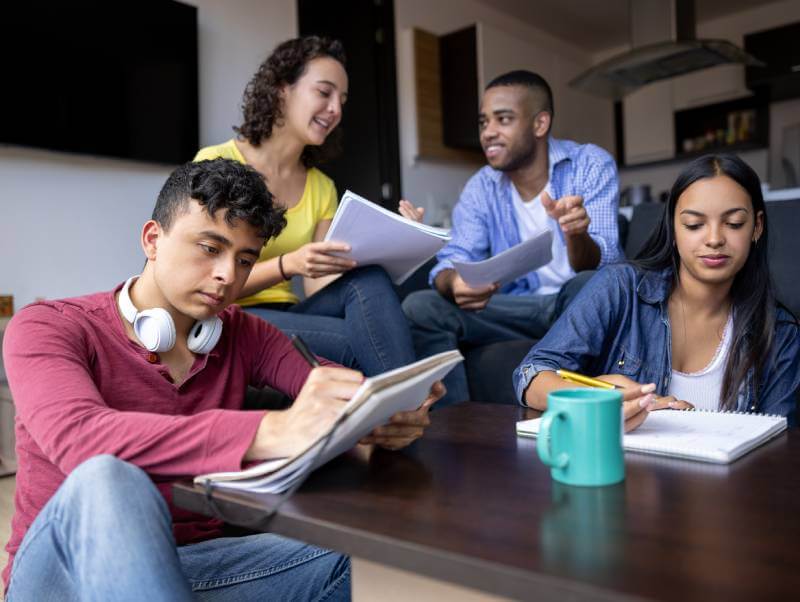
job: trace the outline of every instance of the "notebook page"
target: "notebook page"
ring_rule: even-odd
[[[721,463],[729,463],[786,428],[786,419],[782,417],[718,412],[688,411],[653,411],[640,427],[624,436],[625,450],[648,452]]]
[[[763,415],[716,412],[663,410],[652,412],[641,426],[623,437],[624,450],[717,463],[730,463],[786,429],[787,423],[785,417]],[[540,418],[517,422],[517,435],[537,437]]]

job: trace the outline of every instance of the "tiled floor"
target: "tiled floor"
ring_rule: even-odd
[[[13,500],[15,485],[15,478],[11,476],[0,478],[0,571],[4,570],[7,559],[7,555],[5,551],[5,546],[10,534],[10,525],[13,512]],[[3,598],[2,587],[0,587],[0,602]]]

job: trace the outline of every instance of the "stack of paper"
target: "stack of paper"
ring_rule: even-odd
[[[379,265],[384,268],[395,284],[401,284],[421,266],[438,252],[450,239],[449,231],[419,223],[387,210],[347,190],[344,194],[324,240],[342,242],[350,244],[351,252],[339,254],[352,259],[360,265]]]

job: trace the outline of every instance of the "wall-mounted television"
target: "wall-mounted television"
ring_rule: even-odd
[[[190,161],[198,147],[197,8],[171,0],[138,0],[130,2],[76,0],[68,1],[7,2],[0,17],[0,143],[171,164]]]

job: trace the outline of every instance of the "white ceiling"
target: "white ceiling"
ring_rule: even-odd
[[[596,52],[626,44],[630,39],[629,22],[629,4],[635,0],[481,0],[480,1],[519,19],[530,25],[549,32],[555,36],[566,40],[590,52]],[[696,20],[700,22],[729,14],[760,5],[766,4],[770,0],[695,0]]]

